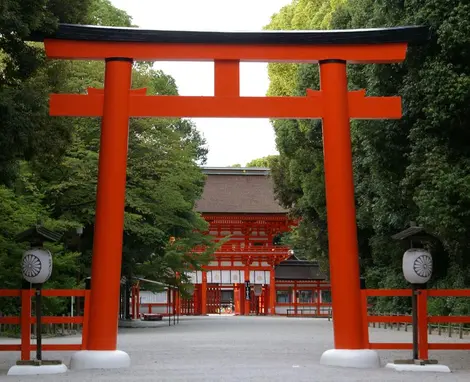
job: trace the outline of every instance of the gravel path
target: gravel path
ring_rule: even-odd
[[[421,382],[424,377],[428,381],[470,381],[470,352],[460,351],[431,352],[430,356],[451,367],[452,374],[417,373],[400,373],[390,370],[361,370],[326,367],[318,364],[323,351],[332,347],[332,323],[322,319],[269,317],[183,317],[179,325],[169,327],[167,322],[157,323],[153,328],[142,328],[120,329],[119,348],[129,353],[132,361],[131,369],[121,370],[70,371],[66,375],[26,377],[7,377],[6,372],[18,357],[18,353],[0,352],[0,380],[15,381],[87,382],[122,381],[130,382],[153,381],[326,381],[331,382],[356,381],[379,382],[392,381]],[[370,328],[371,341],[404,342],[411,340],[411,332]],[[409,351],[380,351],[382,363],[409,357]],[[62,359],[68,364],[71,352],[57,353],[47,352],[47,359]],[[45,343],[79,343],[80,337],[47,339]],[[457,339],[433,335],[429,342],[462,341]],[[16,340],[0,339],[0,343],[11,343]]]

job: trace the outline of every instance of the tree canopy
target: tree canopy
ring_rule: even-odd
[[[366,278],[368,287],[394,288],[406,286],[401,270],[402,247],[391,239],[392,235],[408,227],[413,220],[440,239],[441,244],[432,249],[436,269],[430,286],[457,288],[470,286],[470,226],[469,216],[470,161],[469,131],[470,65],[469,56],[470,21],[466,15],[470,8],[466,1],[422,0],[403,1],[380,0],[296,0],[275,14],[266,29],[338,29],[383,27],[407,25],[427,25],[433,37],[425,47],[409,47],[405,63],[389,65],[352,65],[348,67],[349,89],[365,88],[368,95],[401,95],[403,103],[403,119],[395,121],[353,121],[351,125],[353,150],[358,232],[362,273]],[[293,236],[298,253],[319,259],[327,267],[327,238],[321,125],[320,121],[300,120],[275,120],[273,124],[280,156],[273,169],[277,195],[282,203],[303,220]],[[318,65],[269,64],[270,95],[305,95],[307,88],[319,88]],[[436,299],[431,308],[442,314],[455,313],[468,313],[470,306],[452,298],[445,301]],[[399,309],[400,304],[391,300],[381,307]]]
[[[255,159],[247,163],[246,167],[260,167],[271,168],[276,160],[278,159],[278,155],[271,155],[264,157]]]
[[[0,121],[2,132],[0,139],[0,209],[2,217],[0,233],[0,286],[5,287],[19,287],[21,283],[20,258],[28,243],[17,243],[14,236],[38,223],[64,234],[65,241],[52,246],[54,261],[53,275],[46,286],[72,288],[82,285],[84,278],[90,275],[91,253],[93,239],[100,130],[100,118],[53,118],[48,116],[48,93],[85,93],[88,87],[104,87],[104,63],[95,61],[54,61],[45,59],[42,44],[26,42],[27,36],[34,31],[53,30],[59,22],[89,23],[98,25],[131,26],[133,22],[127,13],[114,7],[108,0],[52,1],[19,2],[7,0],[1,4],[0,25]],[[199,166],[205,163],[207,152],[205,142],[192,121],[184,119],[131,119],[130,126],[123,256],[123,275],[129,278],[136,275],[171,283],[186,282],[184,275],[177,281],[175,275],[191,269],[196,269],[209,260],[214,247],[209,236],[204,235],[208,225],[194,209],[195,202],[201,195],[205,179]],[[149,63],[137,63],[133,70],[133,88],[146,87],[148,94],[173,95],[179,94],[173,77],[152,68]],[[199,255],[189,253],[195,245],[205,245],[208,251]],[[76,227],[83,227],[83,233],[79,238],[75,232]],[[171,246],[170,237],[177,238]]]

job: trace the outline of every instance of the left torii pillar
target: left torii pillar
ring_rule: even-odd
[[[132,58],[107,58],[105,62],[105,76],[104,99],[101,129],[96,211],[93,250],[91,284],[91,298],[87,340],[87,349],[75,353],[71,358],[71,369],[115,368],[130,367],[130,358],[127,353],[117,350],[118,322],[123,236],[129,125],[129,104],[132,68]],[[102,91],[95,89],[89,89],[89,93],[101,93]]]

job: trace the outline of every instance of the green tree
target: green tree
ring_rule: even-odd
[[[247,163],[246,167],[260,167],[271,168],[273,165],[276,160],[277,162],[278,156],[276,155],[271,155],[264,157],[255,159]]]
[[[468,210],[469,167],[468,130],[468,105],[470,90],[468,50],[470,23],[465,15],[469,8],[465,1],[448,2],[441,0],[400,2],[385,0],[351,0],[347,2],[330,2],[332,12],[322,15],[319,7],[301,7],[301,3],[316,3],[312,1],[295,1],[272,19],[278,23],[288,18],[293,26],[294,15],[303,22],[296,29],[334,28],[339,29],[380,27],[419,24],[427,25],[433,34],[430,43],[423,47],[410,47],[404,64],[353,66],[348,67],[349,89],[366,88],[369,95],[401,95],[403,99],[404,118],[397,121],[354,121],[351,125],[354,162],[358,231],[362,269],[370,287],[400,287],[406,285],[401,274],[401,257],[404,250],[391,239],[391,235],[406,228],[412,219],[442,240],[442,246],[433,248],[436,272],[431,285],[447,287],[464,287],[470,284]],[[327,259],[327,240],[324,189],[321,126],[317,121],[274,121],[277,145],[280,152],[279,165],[273,172],[278,195],[283,203],[302,218],[302,223],[293,235],[296,245],[313,257]],[[304,95],[307,88],[318,88],[318,67],[314,65],[298,65],[293,74],[271,72],[271,94]],[[454,312],[468,310],[467,305],[448,302],[445,309]],[[323,17],[323,23],[312,25],[310,21]],[[272,22],[268,28],[277,28],[278,24]],[[438,303],[434,309],[443,311]]]
[[[55,231],[64,232],[65,241],[51,246],[54,256],[54,273],[46,287],[72,288],[81,284],[90,271],[93,236],[100,132],[100,120],[96,118],[52,118],[48,116],[48,94],[52,92],[84,94],[88,87],[103,87],[105,65],[101,62],[61,61],[41,61],[25,76],[6,74],[7,61],[14,59],[0,51],[4,64],[1,68],[9,78],[0,90],[5,97],[0,97],[0,103],[4,102],[2,124],[19,135],[21,141],[2,135],[4,145],[18,143],[17,152],[6,151],[1,159],[0,208],[4,219],[0,235],[0,285],[15,288],[20,284],[19,262],[27,243],[17,243],[14,235],[40,221]],[[195,202],[202,193],[205,178],[198,166],[206,162],[207,150],[204,140],[192,121],[179,119],[131,119],[130,124],[127,191],[126,200],[123,258],[123,274],[131,277],[136,274],[173,283],[185,281],[184,275],[176,282],[175,275],[191,268],[196,268],[209,260],[215,246],[210,236],[203,235],[208,225],[194,209]],[[147,87],[149,94],[178,94],[174,79],[162,72],[153,70],[146,62],[135,65],[133,73],[133,87]],[[83,20],[117,26],[131,26],[131,18],[106,0],[92,0]],[[50,313],[65,313],[66,302],[53,300],[50,304]],[[85,226],[80,241],[72,232],[77,226]],[[191,248],[198,245],[207,249],[200,255],[192,254]],[[168,247],[169,236],[177,237],[175,247]],[[39,59],[43,53],[39,44],[35,44]],[[77,19],[65,19],[58,17],[59,21],[80,21]],[[9,163],[14,171],[7,172]]]
[[[88,7],[91,0],[73,0],[65,2],[60,0],[47,0],[29,1],[3,0],[0,5],[0,126],[2,133],[0,137],[0,183],[10,183],[18,170],[18,160],[39,156],[43,153],[57,152],[58,145],[52,140],[45,139],[51,129],[46,117],[47,103],[47,93],[51,85],[31,78],[45,65],[45,58],[41,44],[26,43],[27,37],[37,32],[52,32],[57,26],[58,22],[81,23],[87,21]],[[60,135],[58,130],[55,137],[60,140],[67,138]]]

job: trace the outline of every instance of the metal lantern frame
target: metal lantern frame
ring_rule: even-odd
[[[35,249],[49,252],[51,256],[51,263],[52,261],[52,253],[43,247],[44,242],[57,242],[61,240],[63,236],[63,234],[49,230],[40,224],[38,224],[17,235],[15,239],[19,242],[29,242],[30,248],[25,253],[25,254]],[[33,284],[35,288],[35,303],[36,325],[36,340],[37,344],[36,351],[36,360],[35,364],[40,365],[43,363],[42,356],[42,325],[41,321],[42,313],[42,286],[50,277],[52,270],[51,271],[43,283],[41,283],[31,284],[23,273],[23,278],[28,284],[28,290]],[[21,259],[23,264],[24,255]],[[52,269],[52,262],[50,266]]]
[[[430,252],[425,249],[425,245],[439,240],[436,237],[427,233],[423,227],[419,227],[414,222],[410,222],[410,227],[392,236],[393,239],[400,240],[407,249],[404,254],[404,258],[412,250],[421,251],[423,255],[425,254],[431,257],[431,262],[432,260],[432,256]],[[418,347],[419,343],[418,310],[418,296],[423,289],[427,289],[427,283],[432,276],[432,262],[431,263],[431,274],[427,277],[422,277],[428,280],[424,282],[416,283],[411,283],[412,297],[412,340],[413,344],[412,351],[412,360],[400,361],[395,361],[396,364],[403,363],[409,363],[421,365],[438,363],[434,360],[420,360],[419,357]],[[403,273],[406,280],[408,281],[405,270],[403,260]]]

